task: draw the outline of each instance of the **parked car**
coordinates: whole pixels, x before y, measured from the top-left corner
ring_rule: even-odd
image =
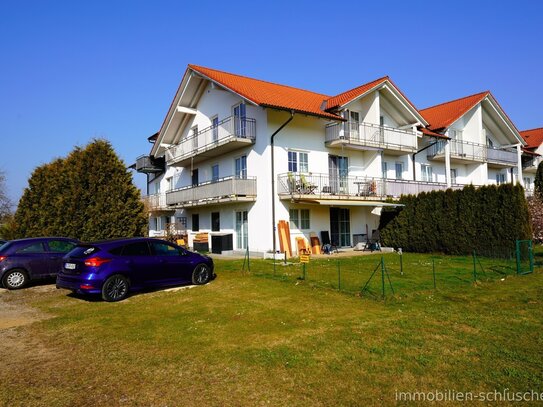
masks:
[[[77,245],[78,241],[74,239],[55,237],[49,237],[45,238],[33,238],[14,240],[9,241],[0,247],[0,280],[5,288],[12,289],[18,289],[27,285],[29,281],[34,280],[54,277],[62,266],[63,262],[63,257]]]
[[[0,246],[1,246],[6,243],[8,242],[4,240],[2,240],[0,238]]]
[[[67,288],[78,294],[100,294],[105,301],[119,301],[127,297],[130,292],[152,287],[163,287],[186,283],[199,284],[207,284],[214,276],[214,265],[210,257],[189,251],[172,243],[162,240],[150,238],[130,238],[84,244],[80,244],[65,256],[63,265],[57,277],[57,288]]]

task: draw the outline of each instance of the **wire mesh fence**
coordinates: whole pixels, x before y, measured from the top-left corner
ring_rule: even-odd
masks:
[[[521,241],[514,253],[502,253],[495,257],[482,256],[475,252],[464,256],[454,256],[435,254],[403,253],[399,252],[363,256],[341,257],[322,257],[311,259],[309,263],[300,263],[296,257],[288,261],[270,260],[251,260],[249,268],[249,257],[244,262],[244,269],[257,276],[304,284],[314,287],[337,290],[346,293],[374,298],[403,297],[430,290],[450,290],[471,285],[502,280],[512,275],[529,273],[535,268],[534,255],[531,242]]]

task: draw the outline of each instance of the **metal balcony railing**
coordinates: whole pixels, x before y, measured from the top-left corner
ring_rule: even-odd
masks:
[[[136,158],[135,168],[137,172],[146,173],[157,173],[164,172],[165,168],[164,157],[154,158],[148,155],[142,155]]]
[[[377,125],[373,124],[348,121],[343,123],[334,123],[326,125],[325,134],[325,141],[328,143],[338,140],[344,140],[350,143],[376,148],[381,148],[401,150],[416,150],[417,146],[417,137],[414,131],[410,130],[403,130],[390,127]]]
[[[212,149],[238,139],[250,140],[254,141],[256,137],[256,120],[251,118],[244,118],[237,116],[231,116],[220,121],[217,125],[211,126],[200,131],[194,135],[184,138],[176,145],[171,147],[166,150],[166,159],[168,163],[174,162],[189,158],[208,151]]]
[[[508,148],[502,149],[486,146],[486,160],[491,163],[501,164],[514,166],[518,164],[518,157],[516,149]]]
[[[541,161],[542,157],[531,157],[528,159],[523,159],[522,162],[522,168],[525,169],[537,169]]]
[[[153,194],[145,196],[142,198],[147,208],[151,211],[157,211],[169,209],[166,203],[166,194],[164,193],[156,193],[158,194]]]
[[[404,195],[448,189],[447,185],[443,183],[403,180],[366,177],[359,177],[323,174],[315,174],[288,173],[278,175],[278,195],[296,196],[307,195],[314,199],[384,199]],[[464,185],[452,185],[452,189],[461,189]]]
[[[240,197],[247,197],[252,198],[256,197],[256,177],[239,178],[234,176],[230,176],[213,181],[203,183],[193,186],[188,186],[170,191],[166,192],[166,203],[169,205],[180,205],[188,203],[196,204],[211,200],[228,199],[234,199]]]
[[[505,165],[516,165],[517,161],[517,155],[516,150],[509,148],[502,149],[488,146],[484,144],[477,143],[452,139],[448,141],[450,148],[450,157],[454,159],[459,159],[471,161],[488,162]],[[444,157],[446,142],[444,141],[439,141],[428,149],[427,155],[429,159],[440,157]]]

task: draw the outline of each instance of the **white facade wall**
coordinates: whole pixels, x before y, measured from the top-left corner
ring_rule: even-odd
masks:
[[[234,249],[238,249],[234,215],[240,211],[248,211],[249,250],[262,252],[270,250],[273,246],[272,199],[275,203],[275,225],[280,220],[289,220],[289,209],[308,209],[310,214],[310,228],[301,230],[291,225],[292,248],[296,247],[295,238],[303,235],[308,241],[311,231],[320,237],[320,231],[330,231],[330,206],[303,204],[279,199],[277,176],[288,172],[288,151],[295,151],[308,153],[308,173],[329,175],[329,155],[346,156],[349,160],[349,176],[382,178],[383,174],[383,162],[387,163],[386,178],[396,179],[396,163],[401,163],[403,170],[401,178],[405,180],[413,180],[413,168],[415,168],[417,182],[422,180],[421,165],[432,166],[432,182],[446,183],[445,162],[427,160],[427,151],[420,152],[413,161],[412,153],[396,155],[373,151],[366,151],[343,148],[328,148],[325,144],[325,125],[330,122],[322,118],[295,113],[293,120],[276,135],[274,151],[275,159],[275,195],[272,196],[271,152],[270,137],[290,116],[289,112],[261,108],[246,102],[246,116],[256,120],[256,144],[186,167],[167,166],[165,174],[150,182],[149,193],[153,194],[159,190],[164,193],[171,188],[181,188],[192,184],[192,171],[198,168],[198,182],[210,181],[212,177],[211,166],[219,164],[219,178],[235,175],[235,159],[242,155],[247,155],[247,176],[257,178],[257,197],[255,202],[235,202],[177,210],[173,216],[186,218],[190,245],[198,232],[211,232],[211,212],[220,212],[220,232],[233,233]],[[243,101],[238,95],[208,85],[198,103],[195,115],[191,116],[184,128],[178,129],[177,140],[191,135],[191,129],[197,125],[199,131],[211,126],[213,116],[221,120],[233,115],[233,107]],[[396,108],[389,102],[385,102],[379,90],[349,104],[344,108],[361,113],[359,121],[379,125],[382,117],[386,127],[405,128],[414,122],[398,121],[393,118],[409,117],[410,113],[390,111]],[[505,137],[489,124],[483,123],[483,109],[480,104],[453,124],[450,128],[462,131],[462,140],[486,144],[485,133],[498,144],[502,144]],[[453,162],[450,168],[456,170],[456,183],[481,185],[496,182],[497,173],[502,172],[506,174],[506,180],[510,181],[510,170],[489,168],[486,163],[463,163]],[[379,217],[370,213],[373,207],[346,206],[350,211],[350,223],[351,243],[353,234],[364,234],[378,228]],[[192,216],[199,213],[199,231],[192,232]],[[154,228],[155,222],[153,216],[150,220],[150,235],[159,234]],[[419,149],[428,144],[428,139],[419,138]],[[279,249],[279,238],[275,248]]]

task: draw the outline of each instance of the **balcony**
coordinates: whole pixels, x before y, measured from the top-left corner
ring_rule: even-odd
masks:
[[[231,116],[214,125],[200,131],[194,135],[184,138],[176,145],[171,147],[166,150],[166,161],[169,165],[180,166],[186,166],[192,163],[194,164],[215,157],[222,155],[228,152],[254,144],[256,137],[256,120],[249,118],[241,118],[237,116]]]
[[[527,172],[533,173],[537,172],[537,169],[542,160],[541,161],[542,157],[538,156],[531,156],[527,159],[526,156],[522,156],[522,165],[523,171],[529,173]]]
[[[166,202],[166,194],[162,193],[156,193],[158,194],[153,194],[145,196],[142,199],[147,210],[151,213],[164,213],[173,212],[174,210],[173,208],[169,208]]]
[[[154,157],[143,155],[136,158],[135,169],[137,172],[144,173],[160,173],[165,171],[165,161],[163,157],[154,158]]]
[[[488,146],[484,144],[458,140],[449,140],[451,162],[456,163],[460,163],[479,162],[477,163],[487,162],[489,166],[499,168],[515,166],[517,163],[517,152],[513,149],[501,149]],[[445,161],[445,150],[446,142],[440,141],[430,147],[427,154],[428,160]]]
[[[385,126],[381,126],[368,123],[361,123],[349,121],[342,123],[334,123],[326,125],[325,142],[326,146],[332,148],[344,148],[360,150],[383,150],[390,154],[401,155],[417,151],[417,137],[414,131],[403,130]]]
[[[176,208],[198,207],[215,204],[231,202],[251,202],[256,201],[256,177],[240,178],[232,176],[213,181],[203,183],[193,186],[189,186],[167,192],[166,195],[166,204]]]
[[[340,176],[332,177],[328,174],[310,174],[288,173],[278,175],[278,193],[281,199],[329,200],[362,201],[382,200],[390,198],[398,198],[402,195],[416,194],[438,190],[444,190],[448,188],[446,184],[440,183],[404,180],[363,177]],[[453,185],[451,189],[461,189],[464,185]]]

